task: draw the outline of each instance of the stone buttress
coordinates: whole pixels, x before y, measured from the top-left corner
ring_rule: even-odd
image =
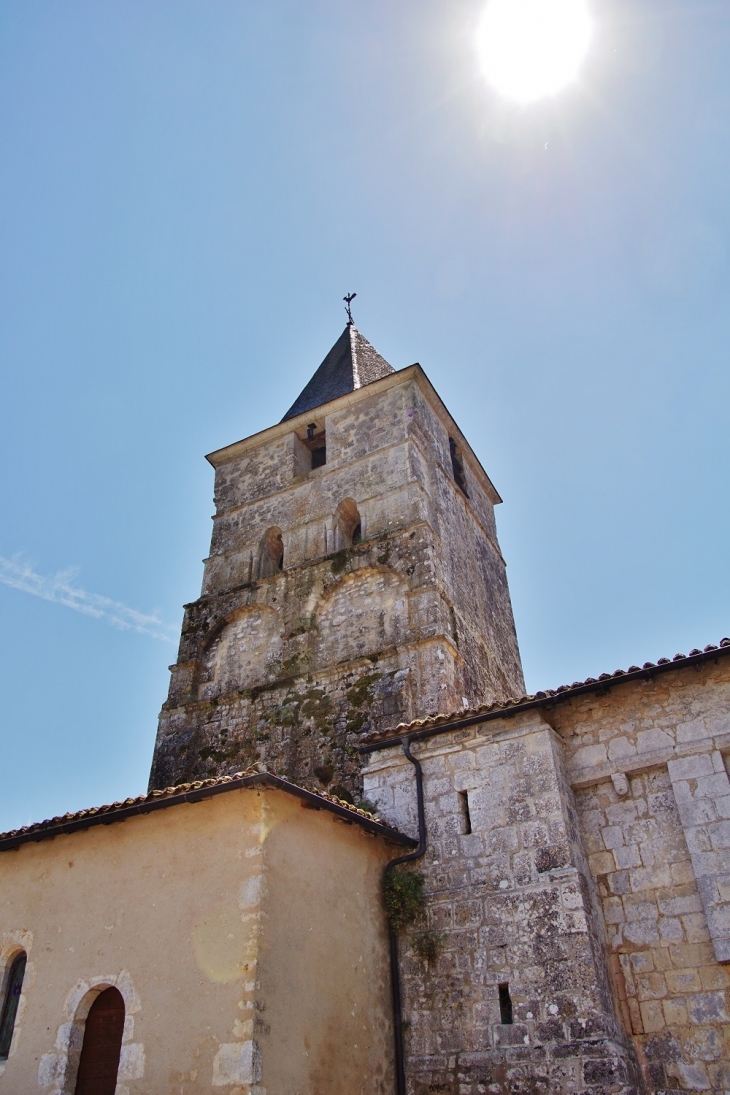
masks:
[[[257,762],[300,783],[358,799],[362,793],[358,745],[366,734],[423,716],[520,696],[524,686],[503,559],[497,541],[493,509],[500,497],[418,364],[395,372],[350,324],[281,423],[207,457],[215,469],[215,525],[200,598],[186,607],[178,658],[159,725],[150,781],[154,789],[245,768]]]

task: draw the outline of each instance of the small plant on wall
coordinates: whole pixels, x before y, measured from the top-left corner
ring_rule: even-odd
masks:
[[[397,869],[385,873],[383,880],[383,896],[386,913],[393,929],[398,933],[417,924],[422,925],[425,919],[426,905],[423,876],[420,872]],[[422,927],[413,936],[411,945],[415,954],[429,964],[436,961],[442,952],[446,936],[441,933],[426,927]]]
[[[424,878],[420,872],[395,869],[385,873],[383,877],[383,897],[386,913],[394,930],[398,932],[423,919],[425,911]]]

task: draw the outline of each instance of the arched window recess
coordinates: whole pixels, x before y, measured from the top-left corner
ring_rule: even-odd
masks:
[[[13,959],[7,972],[2,1000],[2,1009],[0,1013],[0,1061],[6,1060],[9,1055],[27,961],[27,955],[23,952],[19,952]]]
[[[283,570],[284,548],[281,529],[273,525],[264,533],[259,548],[259,556],[258,577],[263,578],[272,576]]]
[[[339,550],[352,548],[362,540],[362,523],[360,514],[355,500],[351,498],[345,498],[338,506],[335,519],[336,541],[336,549]]]

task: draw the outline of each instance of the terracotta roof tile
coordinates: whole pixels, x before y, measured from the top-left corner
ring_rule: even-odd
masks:
[[[41,840],[90,827],[106,814],[106,823],[169,806],[196,801],[224,791],[244,787],[262,786],[285,791],[301,799],[310,807],[326,809],[343,819],[352,821],[373,832],[397,843],[416,846],[417,842],[403,835],[376,816],[326,792],[308,790],[272,773],[247,770],[220,777],[196,781],[166,788],[113,803],[72,812],[0,834],[0,851],[16,847],[23,843]]]
[[[598,678],[591,677],[552,689],[543,690],[520,697],[475,708],[468,708],[418,719],[407,724],[401,723],[397,727],[373,733],[364,738],[361,748],[365,752],[389,742],[397,743],[401,737],[436,732],[439,727],[457,728],[465,723],[477,723],[484,717],[496,718],[501,714],[538,707],[548,702],[561,701],[570,695],[604,687],[607,681],[614,681],[618,678],[634,679],[637,674],[643,678],[664,671],[664,667],[681,668],[685,665],[710,660],[719,654],[730,654],[730,637],[721,638],[719,645],[709,644],[702,650],[694,647],[688,655],[677,654],[671,659],[660,657],[656,663],[646,662],[641,667],[633,665],[626,670],[617,669],[611,673],[601,673]]]

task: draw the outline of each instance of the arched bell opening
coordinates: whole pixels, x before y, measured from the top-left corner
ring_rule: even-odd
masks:
[[[338,550],[351,548],[362,540],[362,523],[360,514],[355,500],[351,498],[345,498],[338,506],[335,519],[336,537],[336,546]]]
[[[259,545],[259,558],[258,575],[260,579],[272,576],[283,570],[284,548],[281,528],[272,525],[264,534]]]

